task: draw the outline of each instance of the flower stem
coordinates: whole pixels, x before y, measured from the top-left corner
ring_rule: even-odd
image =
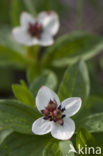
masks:
[[[38,57],[40,49],[40,47],[38,46],[33,46],[31,47],[27,47],[27,55],[26,55],[28,59],[34,62],[35,63],[39,62],[38,61]]]

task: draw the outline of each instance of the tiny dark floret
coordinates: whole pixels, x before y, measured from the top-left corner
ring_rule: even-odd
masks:
[[[29,23],[29,27],[28,31],[31,36],[34,37],[40,38],[41,36],[42,31],[43,33],[43,26],[39,23],[33,23],[35,24]]]
[[[64,107],[63,109],[61,105],[59,105],[59,108],[56,101],[55,100],[51,100],[50,98],[50,100],[47,107],[43,110],[41,111],[44,116],[44,119],[47,120],[56,122],[61,125],[65,124],[64,123],[63,119],[66,115],[62,113],[66,110],[65,109]]]

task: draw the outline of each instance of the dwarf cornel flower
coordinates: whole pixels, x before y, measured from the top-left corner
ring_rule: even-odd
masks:
[[[56,93],[47,87],[45,86],[44,86],[40,88],[36,97],[36,105],[39,111],[42,113],[43,117],[40,118],[35,121],[34,122],[32,126],[32,132],[35,134],[39,135],[43,135],[48,133],[51,132],[51,134],[54,138],[62,140],[66,140],[70,139],[73,135],[75,131],[75,124],[73,120],[69,118],[78,112],[81,106],[82,101],[81,98],[77,97],[68,98],[61,103],[60,102],[59,98]]]
[[[12,32],[13,32],[13,37],[14,35],[15,40],[24,45],[30,46],[35,45],[48,46],[53,44],[54,40],[53,41],[53,36],[58,32],[59,26],[59,19],[57,14],[53,11],[49,12],[42,12],[36,17],[38,18],[34,18],[29,14],[25,12],[21,14],[20,20],[21,26],[14,28]]]

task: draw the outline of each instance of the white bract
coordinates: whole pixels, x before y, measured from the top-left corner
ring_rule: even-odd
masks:
[[[36,99],[36,104],[38,109],[43,115],[44,116],[40,118],[35,121],[32,126],[32,132],[35,134],[39,135],[43,135],[48,133],[51,132],[51,134],[54,138],[62,140],[66,140],[70,139],[73,135],[75,131],[75,124],[73,120],[69,118],[78,112],[81,106],[82,100],[81,102],[81,98],[75,97],[69,98],[65,100],[61,103],[56,93],[47,87],[45,86],[42,86],[38,92]]]
[[[22,44],[25,45],[29,46],[36,45],[36,44],[44,46],[48,46],[53,44],[53,36],[58,32],[59,26],[59,20],[58,16],[55,12],[51,11],[52,12],[43,12],[39,14],[37,18],[34,18],[29,14],[25,12],[21,14],[21,16],[20,20],[21,26],[13,29],[13,35],[16,40],[17,41]]]

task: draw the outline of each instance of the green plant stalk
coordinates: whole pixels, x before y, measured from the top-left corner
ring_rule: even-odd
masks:
[[[40,47],[38,46],[33,46],[31,47],[27,47],[27,49],[26,53],[27,51],[26,55],[27,59],[31,60],[34,64],[37,63],[38,63],[38,58],[40,50]]]

